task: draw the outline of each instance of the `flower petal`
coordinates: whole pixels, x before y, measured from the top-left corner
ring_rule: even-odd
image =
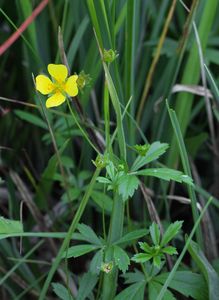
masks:
[[[53,90],[54,88],[54,86],[52,82],[47,76],[43,75],[38,75],[36,78],[36,89],[41,93],[44,95],[50,94]]]
[[[72,97],[77,95],[78,93],[78,89],[76,81],[77,81],[78,77],[77,75],[74,75],[70,76],[67,80],[67,81],[65,85],[65,89],[64,89],[66,93],[70,96],[72,96]]]
[[[66,98],[62,93],[58,92],[56,92],[56,93],[52,95],[52,96],[47,99],[46,103],[46,107],[48,108],[55,107],[60,105],[64,102]]]
[[[59,64],[49,64],[48,67],[48,71],[51,76],[58,82],[60,83],[66,80],[68,74],[67,67],[65,65]]]

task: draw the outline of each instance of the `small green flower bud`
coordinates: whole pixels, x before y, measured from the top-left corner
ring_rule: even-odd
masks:
[[[150,147],[150,144],[145,144],[143,145],[135,145],[134,148],[136,150],[140,156],[145,156],[148,151]]]
[[[106,156],[102,155],[98,155],[95,160],[96,161],[92,160],[92,161],[95,166],[100,169],[101,169],[105,168],[108,162],[108,160]]]
[[[79,90],[83,90],[85,86],[88,86],[90,84],[91,80],[91,78],[89,74],[86,74],[83,70],[79,73],[77,81],[77,85],[79,89]]]
[[[109,63],[113,62],[118,56],[117,51],[115,50],[110,49],[108,50],[104,49],[103,54],[103,60],[104,62]]]

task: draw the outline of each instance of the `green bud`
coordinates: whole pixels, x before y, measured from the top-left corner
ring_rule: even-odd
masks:
[[[145,144],[143,145],[135,145],[134,148],[136,150],[140,156],[145,156],[148,151],[150,147],[150,144]]]
[[[102,155],[98,155],[95,160],[96,161],[92,160],[92,161],[95,166],[100,169],[101,169],[105,168],[108,162],[108,160],[106,156]]]
[[[103,60],[104,62],[109,63],[113,62],[118,56],[117,51],[115,50],[110,49],[108,50],[104,49],[103,54]]]
[[[79,90],[83,90],[85,86],[88,86],[90,84],[91,80],[91,78],[89,74],[86,74],[83,70],[79,73],[77,81],[77,85],[79,89]]]

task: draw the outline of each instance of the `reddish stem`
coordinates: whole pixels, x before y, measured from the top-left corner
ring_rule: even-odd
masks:
[[[45,7],[48,4],[49,0],[42,0],[40,4],[34,9],[32,13],[21,25],[0,47],[0,56],[15,42],[26,29],[34,20],[37,16]]]

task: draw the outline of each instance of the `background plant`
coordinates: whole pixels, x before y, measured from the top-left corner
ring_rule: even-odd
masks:
[[[218,77],[218,0],[168,1],[136,1],[132,0],[102,1],[44,1],[18,0],[13,2],[0,0],[1,59],[0,94],[0,177],[1,214],[0,223],[0,269],[1,299],[25,299],[29,297],[43,299],[102,299],[182,299],[190,297],[194,299],[218,299],[218,227],[217,223],[218,213]],[[33,78],[46,70],[49,63],[67,64],[70,74],[78,74],[79,95],[55,109],[45,109],[46,99],[36,93]],[[23,30],[21,37],[17,28]],[[7,40],[14,33],[13,39]]]

